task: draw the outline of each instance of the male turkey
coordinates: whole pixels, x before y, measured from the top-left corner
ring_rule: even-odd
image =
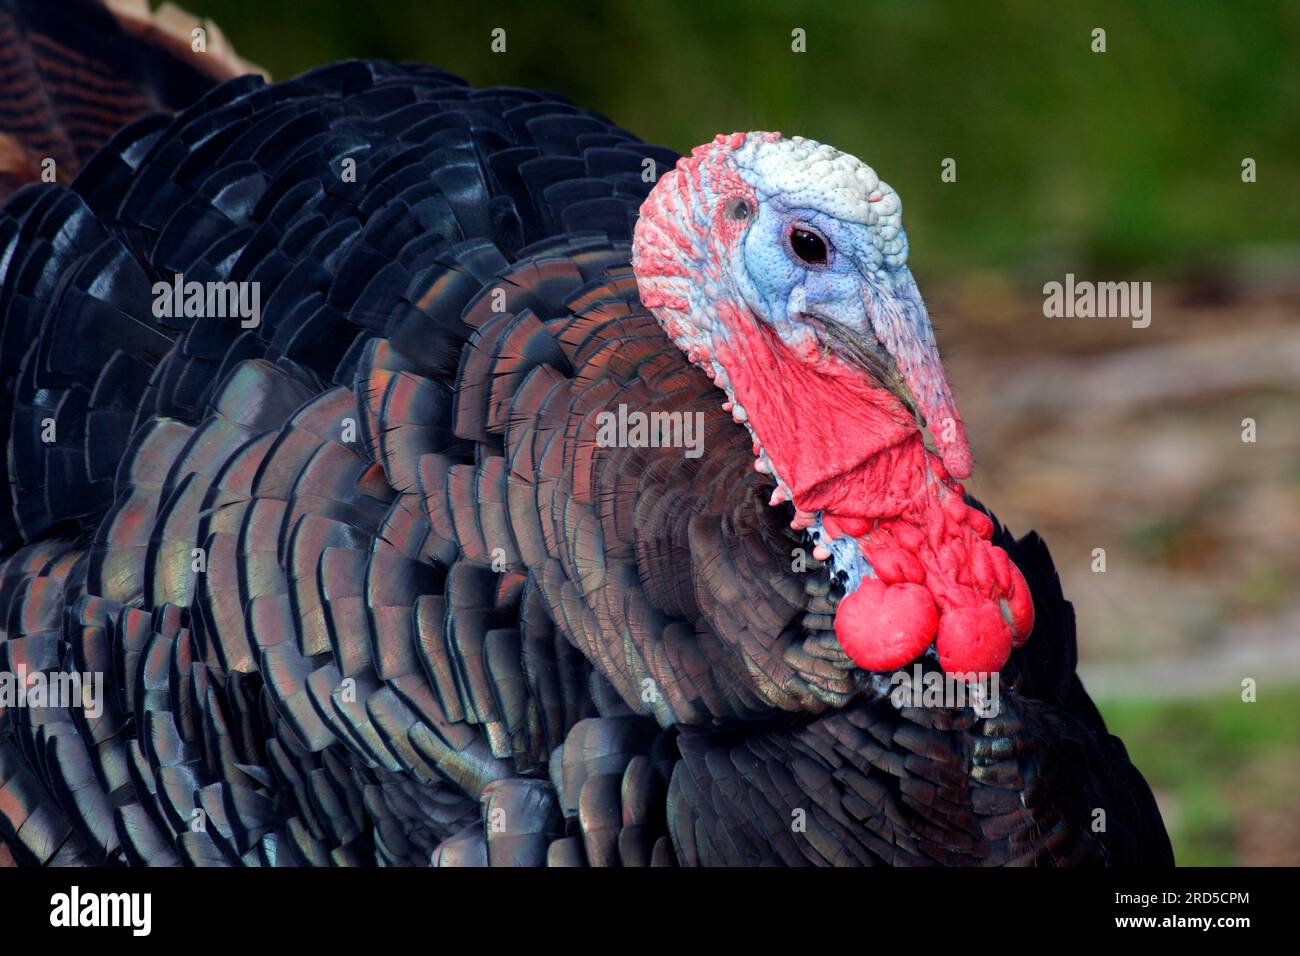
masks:
[[[476,88],[429,66],[342,62],[272,86],[254,75],[230,79],[121,14],[81,2],[56,23],[27,1],[0,5],[5,75],[28,91],[3,116],[15,178],[32,178],[55,145],[62,183],[28,185],[0,209],[0,430],[8,456],[0,534],[0,676],[54,689],[67,674],[104,674],[102,701],[0,702],[0,861],[34,864],[792,865],[1172,863],[1170,845],[1149,789],[1075,677],[1075,623],[1042,540],[1010,537],[961,489],[971,459],[907,260],[897,195],[858,160],[807,140],[755,133],[721,137],[684,160],[549,92]],[[1001,671],[999,711],[891,700],[891,671],[915,661],[927,672]],[[185,295],[188,285],[259,292],[256,325]],[[198,98],[179,112],[150,113],[109,136],[93,111],[184,106],[186,91]],[[614,421],[653,424],[650,437],[602,432]],[[664,441],[697,423],[698,454]]]

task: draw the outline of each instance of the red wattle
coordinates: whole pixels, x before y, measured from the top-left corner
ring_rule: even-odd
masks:
[[[963,501],[964,490],[939,457],[929,451],[911,413],[890,393],[859,370],[815,349],[804,354],[788,346],[744,309],[723,301],[717,311],[731,335],[715,342],[715,357],[727,369],[735,400],[747,410],[752,429],[797,510],[792,528],[809,528],[818,514],[827,539],[856,538],[875,575],[839,602],[834,627],[845,652],[863,668],[880,671],[901,667],[921,655],[937,635],[940,662],[947,671],[998,671],[1007,660],[1014,640],[1022,644],[1033,627],[1033,600],[1022,576],[1002,549],[992,544],[993,521]]]
[[[948,608],[939,618],[936,647],[943,670],[948,673],[969,672],[991,673],[999,671],[1009,658],[1012,646],[1011,631],[996,604],[986,601],[973,606]]]
[[[870,523],[866,519],[852,516],[828,514],[823,516],[823,527],[833,539],[845,534],[855,537],[865,535],[870,528]]]
[[[906,582],[917,584],[924,584],[926,577],[926,572],[922,564],[911,554],[901,548],[891,547],[882,547],[868,550],[866,556],[878,578],[890,584]]]
[[[1007,602],[1010,613],[1014,647],[1020,647],[1027,641],[1033,628],[1035,614],[1031,592],[1021,572],[1015,565],[1011,565],[1011,595]]]
[[[868,578],[854,591],[840,600],[835,619],[835,632],[845,653],[864,669],[877,671],[892,670],[907,664],[924,652],[934,638],[938,621],[938,612],[929,592],[923,586],[908,583],[888,585],[879,580]]]

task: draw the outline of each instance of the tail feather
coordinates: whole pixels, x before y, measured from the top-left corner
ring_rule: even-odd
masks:
[[[0,475],[0,554],[62,525],[74,526],[101,513],[112,500],[114,474],[131,434],[144,393],[177,331],[153,321],[148,306],[152,278],[139,256],[154,240],[135,224],[114,216],[147,146],[161,129],[161,111],[180,111],[231,77],[256,71],[235,56],[218,30],[168,4],[152,14],[145,0],[0,0],[0,201],[0,267],[0,447],[7,449]],[[203,44],[192,43],[192,32],[202,27]],[[71,190],[47,183],[51,178],[66,185],[78,176]],[[11,197],[7,194],[33,181],[39,183]]]
[[[260,70],[239,59],[214,23],[201,21],[169,3],[152,13],[145,0],[0,0],[0,201],[25,184],[46,179],[66,183],[119,128],[148,113],[183,109],[216,84],[235,76]],[[193,32],[202,29],[200,45]]]

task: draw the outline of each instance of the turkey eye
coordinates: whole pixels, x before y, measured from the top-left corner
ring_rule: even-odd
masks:
[[[828,251],[825,241],[818,235],[806,229],[796,228],[790,232],[790,244],[795,254],[806,263],[819,265],[827,263]]]
[[[746,200],[739,198],[734,198],[727,203],[724,209],[724,214],[727,219],[735,221],[742,221],[749,218],[752,211],[750,205]]]

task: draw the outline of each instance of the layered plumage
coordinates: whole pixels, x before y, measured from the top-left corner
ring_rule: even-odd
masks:
[[[168,2],[152,13],[146,0],[69,0],[53,4],[44,0],[8,0],[0,5],[0,83],[5,95],[0,104],[0,200],[30,181],[68,183],[101,144],[126,123],[154,110],[175,110],[190,103],[217,82],[258,70],[236,56],[215,24],[195,18]]]
[[[149,115],[112,136],[71,184],[25,188],[0,210],[1,418],[8,465],[0,521],[0,673],[104,675],[102,708],[6,705],[0,712],[0,850],[18,863],[543,865],[1161,863],[1172,858],[1154,800],[1076,679],[1074,621],[1042,541],[994,535],[1023,571],[1035,598],[1036,631],[1003,673],[1003,713],[892,705],[885,684],[851,665],[830,630],[838,593],[754,468],[749,436],[720,407],[716,387],[677,351],[639,300],[628,246],[638,206],[676,156],[551,93],[474,88],[434,68],[351,61],[272,86],[250,76],[216,86],[178,115]],[[705,454],[693,459],[674,447],[607,447],[597,439],[598,415],[617,409],[700,415]],[[209,315],[157,318],[153,285],[185,281],[258,283],[260,324]]]

